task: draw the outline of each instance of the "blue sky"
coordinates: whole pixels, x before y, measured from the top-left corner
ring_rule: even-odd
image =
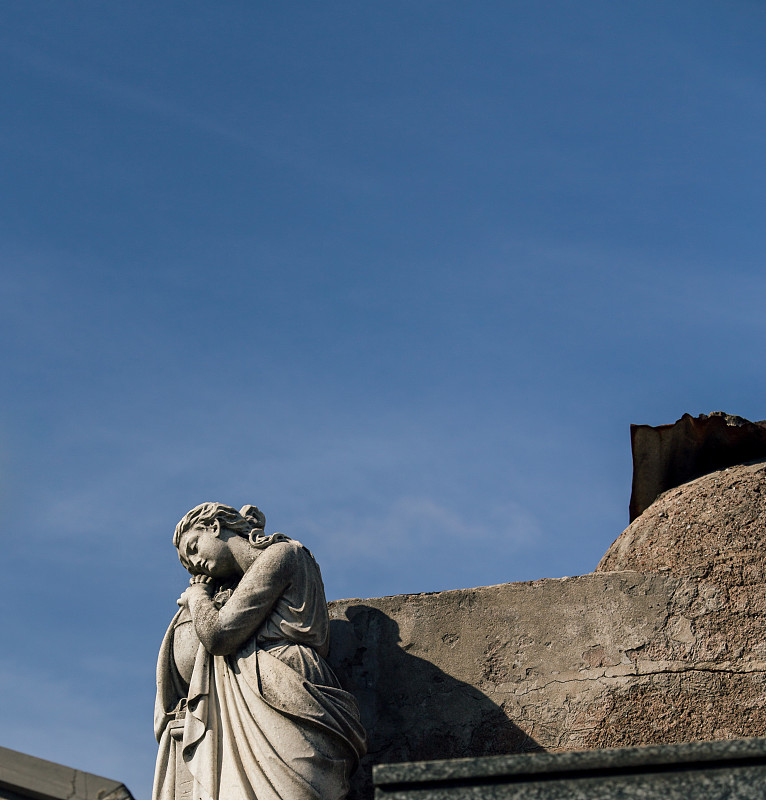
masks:
[[[175,522],[201,500],[257,504],[267,513],[267,530],[282,530],[309,545],[322,565],[328,597],[372,597],[587,573],[626,524],[630,482],[629,423],[661,424],[714,409],[764,419],[765,244],[766,6],[759,2],[409,2],[363,3],[30,2],[0,8],[1,313],[0,478],[6,560],[0,665],[4,691],[0,744],[125,781],[140,800],[148,800],[155,749],[151,728],[156,650],[186,580],[170,541]]]

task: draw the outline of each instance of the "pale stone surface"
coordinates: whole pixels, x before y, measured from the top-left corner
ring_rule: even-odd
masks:
[[[329,620],[321,575],[313,556],[303,545],[281,534],[264,535],[264,516],[252,505],[238,511],[218,503],[206,503],[190,511],[178,525],[173,539],[182,562],[192,574],[191,585],[177,602],[181,607],[171,623],[158,656],[155,732],[160,745],[153,794],[156,800],[344,800],[350,775],[365,750],[365,735],[354,696],[342,689],[324,658],[328,652]]]
[[[358,695],[371,749],[354,784],[354,797],[371,796],[370,765],[390,762],[512,753],[542,749],[554,751],[766,735],[766,463],[732,468],[699,479],[665,494],[619,538],[601,563],[600,572],[580,577],[368,600],[342,600],[330,604],[333,647],[330,660],[343,684]]]

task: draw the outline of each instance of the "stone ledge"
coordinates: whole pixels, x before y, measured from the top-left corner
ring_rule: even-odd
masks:
[[[6,748],[0,746],[0,800],[17,800],[17,798],[31,798],[35,800],[133,800],[131,793],[122,783]]]
[[[762,797],[766,770],[766,737],[723,741],[557,753],[529,754],[381,765],[374,767],[375,796],[379,800],[403,800],[410,798],[509,797],[527,799],[597,797],[644,798],[661,796],[667,800],[686,800],[693,784],[693,797],[705,800]]]

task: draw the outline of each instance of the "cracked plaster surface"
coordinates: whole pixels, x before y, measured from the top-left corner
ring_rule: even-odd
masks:
[[[358,696],[370,738],[370,752],[351,797],[370,797],[370,764],[541,750],[565,750],[766,735],[766,542],[766,463],[731,468],[708,475],[665,493],[617,539],[592,575],[436,593],[330,603],[334,642],[330,659],[342,682]]]

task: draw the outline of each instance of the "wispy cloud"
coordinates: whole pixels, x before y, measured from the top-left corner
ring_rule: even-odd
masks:
[[[196,114],[167,97],[116,79],[94,69],[81,66],[59,56],[55,57],[29,44],[21,44],[0,38],[0,52],[26,67],[54,81],[86,90],[93,97],[97,97],[107,103],[120,105],[124,109],[164,118],[186,126],[192,127],[242,146],[253,146],[252,138],[224,125],[207,116]]]
[[[193,130],[217,140],[255,153],[265,160],[311,176],[312,180],[352,193],[368,193],[376,189],[375,177],[351,166],[348,162],[334,158],[308,144],[315,144],[316,131],[306,132],[306,126],[280,125],[279,115],[266,116],[251,112],[247,123],[224,122],[220,116],[199,113],[165,94],[147,89],[116,78],[89,65],[85,66],[59,55],[55,56],[27,43],[23,44],[0,38],[0,53],[52,81],[84,91],[92,98],[119,109],[168,121],[187,131]],[[50,142],[46,146],[55,147],[55,142]]]
[[[455,587],[454,572],[457,564],[465,585],[475,585],[483,580],[472,575],[491,574],[493,570],[486,571],[488,553],[498,566],[497,581],[509,580],[510,564],[530,548],[538,546],[544,539],[542,525],[530,510],[515,501],[497,502],[481,508],[459,508],[426,496],[402,495],[381,509],[358,508],[341,513],[331,512],[322,518],[304,517],[293,520],[295,529],[314,550],[328,578],[328,588],[335,588],[339,575],[349,572],[366,578],[357,584],[369,587],[363,594],[425,591]]]

